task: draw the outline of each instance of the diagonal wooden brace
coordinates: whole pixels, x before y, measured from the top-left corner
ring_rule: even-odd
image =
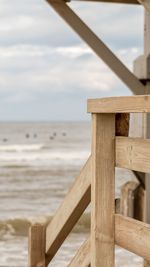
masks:
[[[83,244],[80,249],[79,249],[69,265],[66,267],[90,267],[91,258],[90,247],[90,238],[88,238]]]
[[[99,39],[96,35],[75,13],[63,0],[46,0],[53,8],[70,26],[92,49],[111,69],[131,90],[134,94],[140,94],[144,91],[145,87],[131,71],[123,64],[107,46]]]

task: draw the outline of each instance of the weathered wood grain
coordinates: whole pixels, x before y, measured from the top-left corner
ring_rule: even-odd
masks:
[[[126,168],[131,170],[143,172],[148,173],[150,173],[150,139],[134,138],[120,137],[116,137],[116,166],[119,167]]]
[[[29,242],[28,248],[29,262],[29,267],[46,267],[45,249],[45,244],[46,240],[45,235],[45,225],[37,224],[35,224],[30,227],[29,232],[28,242]]]
[[[135,192],[139,185],[139,183],[134,181],[129,181],[123,185],[121,189],[121,208],[120,212],[122,215],[134,218],[134,212],[135,212],[134,208],[135,198],[134,199],[135,195]]]
[[[115,215],[115,241],[117,245],[127,250],[136,254],[141,257],[142,257],[147,260],[150,261],[150,225],[136,220],[131,218],[130,218],[120,215],[116,214],[118,215]]]
[[[134,96],[114,97],[97,99],[89,99],[88,102],[88,106],[87,108],[88,112],[93,113],[141,113],[145,112],[150,113],[150,95],[139,95],[138,96]]]
[[[84,242],[84,243],[78,251],[75,256],[71,262],[68,266],[69,267],[90,267],[91,256],[90,249],[90,237],[88,240]]]
[[[106,267],[114,267],[114,224],[115,202],[115,149],[114,145],[115,133],[115,114],[93,114],[92,117],[93,140],[92,149],[92,172],[93,176],[91,182],[91,267],[97,267],[101,266]]]

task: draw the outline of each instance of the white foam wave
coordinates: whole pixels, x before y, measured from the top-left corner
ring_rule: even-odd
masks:
[[[36,151],[41,150],[44,146],[44,144],[14,144],[12,145],[0,145],[0,152],[14,152],[29,151]]]
[[[16,165],[27,165],[31,166],[38,165],[46,165],[66,164],[64,163],[71,164],[77,164],[81,163],[85,160],[86,160],[90,152],[86,151],[73,151],[75,152],[69,151],[48,151],[40,152],[42,151],[27,152],[23,151],[19,153],[3,152],[0,153],[0,166],[7,166],[7,165],[11,166]]]

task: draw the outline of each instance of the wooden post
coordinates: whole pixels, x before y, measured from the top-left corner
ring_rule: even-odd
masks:
[[[150,10],[150,1],[142,1],[144,6],[144,2],[146,4],[145,8],[145,18],[144,37],[144,55],[139,57],[135,62],[135,73],[138,78],[143,80],[146,84],[144,92],[141,92],[141,94],[149,94],[150,92],[150,12],[147,10]],[[149,206],[150,200],[150,174],[145,174],[144,176],[146,192],[146,196],[145,205],[146,205],[145,210],[145,221],[150,224],[150,210]],[[142,116],[140,125],[137,127],[141,127],[142,131],[139,137],[150,138],[150,114],[143,114]],[[144,266],[150,266],[150,263],[146,262],[145,262]]]
[[[148,59],[150,58],[150,13],[146,11],[145,12],[145,56],[147,60],[146,68],[147,80],[145,93],[148,94],[150,94],[150,64]],[[146,174],[146,223],[147,221],[150,225],[150,210],[149,206],[150,196],[150,174]],[[144,126],[145,132],[145,136],[146,138],[150,138],[150,114],[146,114],[145,124]],[[149,3],[149,8],[150,6],[150,1]],[[150,264],[149,265],[150,267]]]
[[[125,216],[134,218],[141,221],[144,221],[144,210],[145,191],[142,186],[137,182],[133,181],[129,181],[121,187],[121,204],[120,213]]]
[[[145,176],[145,186],[146,190],[145,195],[145,216],[144,220],[149,224],[150,224],[150,174],[146,173]],[[150,138],[150,114],[145,114],[145,123],[144,127],[145,131],[145,136],[146,138]],[[150,48],[150,13],[148,17],[147,12],[146,13],[146,24],[148,28],[147,30],[149,30],[148,36],[149,40],[149,50]],[[150,93],[150,82],[148,82],[146,86],[146,93]],[[150,267],[150,261],[144,260],[144,267]],[[150,65],[149,68],[150,70]]]
[[[40,224],[36,224],[32,226],[31,226],[29,230],[29,267],[46,267],[45,252],[45,232],[45,226]]]
[[[114,224],[115,202],[115,151],[114,147],[115,135],[115,114],[92,114],[93,126],[93,133],[92,156],[92,174],[93,172],[91,183],[91,267],[114,267],[114,250],[115,246],[114,235]]]
[[[120,213],[125,216],[132,217],[133,219],[134,215],[134,200],[135,190],[137,189],[138,185],[138,183],[133,181],[129,181],[123,185],[121,189],[121,211]]]
[[[141,185],[140,183],[139,185],[135,191],[134,198],[135,198],[134,207],[134,218],[141,221],[144,221],[145,211],[145,191]]]

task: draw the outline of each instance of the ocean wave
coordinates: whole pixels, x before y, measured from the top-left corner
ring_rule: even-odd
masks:
[[[12,145],[0,145],[0,152],[16,152],[31,151],[31,152],[33,151],[37,151],[42,149],[45,148],[44,144],[14,144]]]
[[[74,165],[79,164],[86,160],[89,154],[88,151],[57,151],[53,150],[55,151],[50,151],[42,153],[43,152],[37,151],[31,153],[27,152],[24,151],[19,153],[3,152],[0,153],[0,167],[15,166],[19,165],[24,166],[45,166],[65,164],[65,163]]]
[[[32,218],[17,218],[5,220],[0,221],[0,238],[1,238],[6,235],[21,236],[27,236],[28,234],[29,227],[35,223],[48,224],[54,218],[51,216],[42,216],[44,217]],[[74,233],[78,233],[82,232],[87,231],[90,229],[90,214],[88,213],[84,213],[76,225],[73,230]]]

